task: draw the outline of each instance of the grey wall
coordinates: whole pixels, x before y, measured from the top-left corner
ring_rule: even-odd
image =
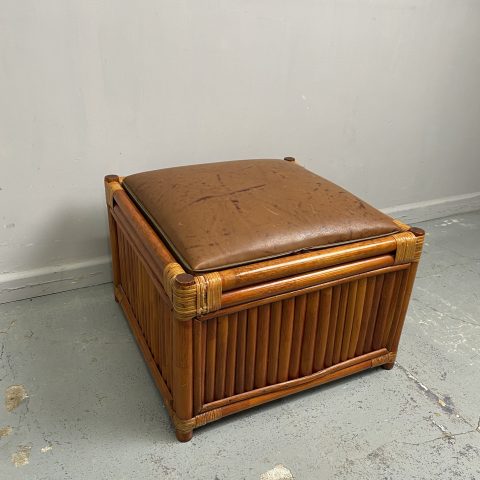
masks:
[[[0,12],[0,217],[0,284],[68,268],[104,262],[108,253],[102,179],[105,173],[127,174],[136,171],[180,164],[239,158],[296,156],[305,166],[333,180],[381,208],[480,191],[479,153],[480,149],[480,2],[473,0],[342,0],[262,1],[127,0],[97,1],[73,0],[2,0]]]

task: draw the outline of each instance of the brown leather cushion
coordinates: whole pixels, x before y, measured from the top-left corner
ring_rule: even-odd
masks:
[[[124,178],[124,186],[187,271],[198,272],[220,269],[301,251],[315,249],[385,235],[399,230],[392,219],[336,185],[292,162],[281,160],[242,160],[171,168],[135,174]]]

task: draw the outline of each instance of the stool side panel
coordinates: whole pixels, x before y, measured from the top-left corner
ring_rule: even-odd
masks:
[[[194,340],[198,353],[194,367],[195,389],[197,397],[195,412],[201,412],[282,390],[296,380],[309,389],[308,378],[333,369],[339,372],[344,367],[350,367],[366,355],[378,353],[377,357],[396,353],[409,295],[408,282],[414,268],[408,264],[404,268],[377,274],[351,281],[347,279],[332,286],[319,286],[315,289],[279,300],[198,321]],[[234,377],[233,392],[225,387]],[[253,375],[255,382],[247,384],[244,379]],[[225,345],[229,345],[228,358],[222,351]]]
[[[173,324],[174,320],[170,305],[165,296],[160,293],[158,286],[153,281],[145,265],[124,233],[120,228],[118,231],[120,286],[122,296],[127,300],[131,313],[130,322],[135,322],[145,341],[157,368],[170,392],[172,391],[172,380],[173,374],[172,369],[173,359],[172,344]]]

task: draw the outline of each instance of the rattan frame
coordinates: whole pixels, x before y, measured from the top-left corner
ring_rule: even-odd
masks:
[[[186,273],[123,189],[121,176],[109,175],[104,178],[109,223],[115,297],[122,307],[172,419],[179,441],[191,440],[193,429],[227,415],[376,366],[393,367],[424,240],[424,231],[396,221],[401,232],[379,238],[298,254],[201,275]],[[254,344],[254,353],[249,352]]]

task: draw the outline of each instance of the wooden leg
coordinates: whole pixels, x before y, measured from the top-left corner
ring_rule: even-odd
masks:
[[[113,283],[115,287],[119,285],[120,281],[120,260],[119,255],[118,234],[117,227],[116,223],[114,219],[110,208],[108,208],[108,217],[110,238],[110,242],[112,262],[112,277]]]
[[[187,422],[193,418],[193,320],[190,318],[183,318],[175,313],[173,317],[173,333],[172,337],[173,343],[173,392],[173,409],[178,420],[179,424]],[[175,287],[179,293],[195,284],[193,275],[188,274],[178,274],[175,280]],[[192,437],[192,431],[187,428],[176,429],[176,435],[178,440],[184,442],[189,441]]]
[[[180,421],[192,419],[193,413],[193,393],[192,389],[193,377],[192,320],[180,320],[174,317],[173,322],[173,345],[174,351],[173,356],[174,360],[173,385],[173,405],[175,413]],[[183,428],[182,431],[176,430],[176,435],[179,441],[187,441],[191,439],[192,435],[192,431],[185,432]]]
[[[381,364],[380,366],[384,369],[387,370],[391,370],[394,366],[396,358],[396,353],[392,352],[389,352],[384,360],[385,361],[386,359],[386,362]]]
[[[391,370],[394,366],[395,362],[389,362],[391,363],[386,363],[381,365],[382,368],[386,370]]]
[[[117,303],[121,303],[121,302],[123,295],[121,288],[120,288],[116,285],[114,285],[114,296],[115,300]]]
[[[176,435],[177,439],[181,442],[187,442],[191,440],[193,435],[193,430],[191,430],[188,432],[187,432],[176,430]]]

